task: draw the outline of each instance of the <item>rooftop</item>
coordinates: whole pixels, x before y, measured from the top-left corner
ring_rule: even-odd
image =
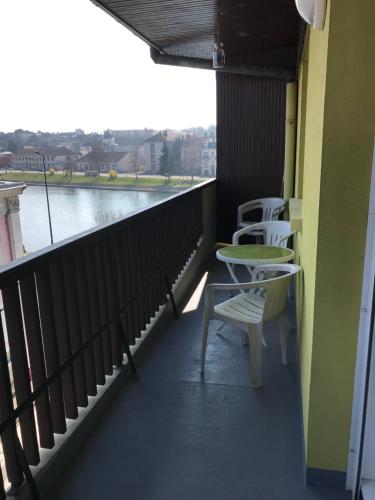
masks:
[[[112,152],[96,151],[92,151],[81,157],[79,161],[82,162],[116,162],[122,159],[128,153],[124,152]]]

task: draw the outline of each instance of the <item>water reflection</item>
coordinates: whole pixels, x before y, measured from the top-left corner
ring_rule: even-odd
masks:
[[[120,191],[100,189],[49,187],[49,195],[54,242],[57,242],[98,225],[97,221],[106,221],[114,215],[125,215],[150,205],[169,196],[169,193],[134,191]],[[23,240],[26,250],[30,252],[49,246],[50,242],[45,189],[41,186],[29,186],[20,197],[20,215]]]

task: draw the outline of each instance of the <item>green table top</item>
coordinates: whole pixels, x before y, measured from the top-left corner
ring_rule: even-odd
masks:
[[[249,265],[249,266],[256,265],[263,263],[275,263],[288,262],[294,258],[294,251],[290,249],[282,247],[263,245],[232,245],[219,249],[216,254],[218,259],[225,262]]]

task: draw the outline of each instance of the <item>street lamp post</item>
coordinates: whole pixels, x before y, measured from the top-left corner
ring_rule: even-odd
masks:
[[[46,195],[47,206],[50,235],[51,245],[54,243],[53,240],[53,236],[51,219],[50,208],[48,190],[47,184],[46,169],[45,160],[45,156],[44,154],[37,151],[34,153],[42,157],[43,164],[44,180]]]

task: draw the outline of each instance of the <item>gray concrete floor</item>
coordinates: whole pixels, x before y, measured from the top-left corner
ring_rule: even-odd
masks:
[[[72,463],[64,471],[50,496],[50,500],[97,500],[101,499],[174,500],[215,500],[225,498],[233,500],[334,500],[350,498],[350,494],[331,489],[321,490],[304,487],[304,474],[301,420],[295,330],[289,332],[289,367],[282,367],[278,338],[272,324],[265,331],[268,346],[263,352],[263,388],[255,389],[249,388],[248,361],[248,347],[241,344],[241,335],[228,325],[216,335],[217,322],[211,322],[205,378],[198,373],[202,311],[202,299],[197,310],[184,313],[179,320],[174,320],[139,366],[139,379],[128,381]],[[229,281],[224,268],[218,263],[213,262],[209,274],[209,281]],[[289,311],[293,313],[293,304],[289,303]]]

